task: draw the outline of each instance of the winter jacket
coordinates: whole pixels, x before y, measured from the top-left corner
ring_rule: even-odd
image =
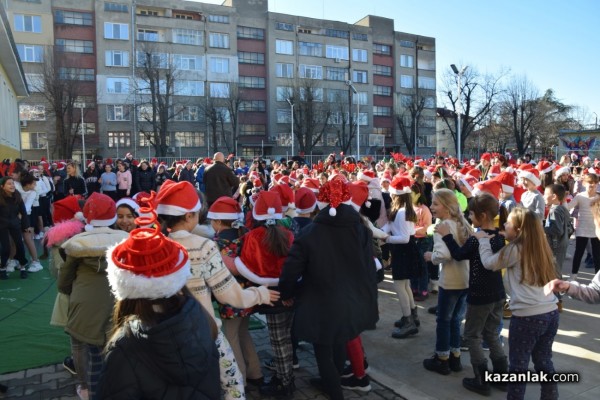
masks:
[[[195,171],[192,169],[187,169],[187,167],[184,167],[181,171],[179,175],[179,182],[186,181],[190,182],[194,188],[196,183],[195,178]]]
[[[136,175],[137,183],[137,188],[142,192],[150,193],[151,191],[156,189],[155,179],[155,175],[153,171],[149,168],[145,170],[139,169]]]
[[[69,175],[64,181],[64,194],[69,196],[69,190],[73,188],[73,194],[76,195],[82,195],[82,196],[86,195],[87,191],[85,180],[81,176],[77,176],[73,177]]]
[[[239,186],[239,179],[228,166],[221,162],[218,161],[206,168],[203,177],[203,181],[205,185],[206,189],[207,202],[211,204],[216,201],[219,197],[224,196],[231,197],[234,190]]]
[[[312,223],[305,227],[294,241],[283,267],[279,282],[279,287],[282,301],[293,297],[298,279],[302,277],[303,289],[296,297],[295,331],[298,339],[320,344],[344,343],[348,340],[354,338],[367,329],[373,329],[378,318],[376,271],[369,229],[362,223],[360,215],[349,205],[339,204],[336,217],[329,216],[329,206],[320,211]]]
[[[0,229],[15,228],[24,231],[29,227],[29,219],[27,215],[24,203],[21,199],[17,200],[15,195],[8,197],[0,193]]]
[[[99,192],[100,190],[100,185],[98,181],[100,174],[96,169],[90,170],[92,169],[89,169],[84,172],[83,177],[85,180],[88,195],[90,195],[95,192]]]
[[[137,318],[126,323],[109,343],[98,387],[97,399],[110,400],[126,399],[203,400],[221,399],[219,377],[219,355],[210,331],[207,315],[193,298],[188,298],[178,313],[151,327],[144,326]]]
[[[119,190],[126,190],[130,192],[131,192],[132,186],[132,175],[130,171],[126,170],[122,172],[121,171],[117,172],[117,186]]]

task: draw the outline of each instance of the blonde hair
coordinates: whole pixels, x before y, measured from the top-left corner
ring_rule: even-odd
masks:
[[[528,209],[521,207],[516,207],[511,212],[508,217],[517,232],[517,237],[507,246],[502,249],[499,258],[499,262],[503,263],[506,254],[510,251],[516,250],[520,252],[521,278],[520,283],[541,287],[550,281],[556,278],[555,261],[544,232],[541,221],[536,213]]]
[[[471,227],[460,210],[460,207],[456,195],[452,190],[446,189],[439,189],[434,192],[433,196],[442,206],[448,210],[450,217],[457,225],[457,242],[462,246],[473,232]]]

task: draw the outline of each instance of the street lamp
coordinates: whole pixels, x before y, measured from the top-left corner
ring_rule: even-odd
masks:
[[[457,130],[457,157],[460,163],[462,158],[461,155],[461,123],[462,105],[461,101],[462,95],[461,79],[467,67],[465,66],[459,71],[455,64],[451,64],[452,71],[457,75],[458,81],[457,80],[458,89],[458,107]]]
[[[598,129],[598,116],[595,111],[594,113],[593,111],[593,113],[595,116],[595,129]]]
[[[80,126],[80,130],[82,142],[82,167],[85,171],[86,165],[86,156],[85,139],[84,118],[84,114],[83,110],[84,110],[86,104],[83,102],[79,103],[75,103],[74,106],[80,108],[81,120]]]
[[[294,155],[294,144],[295,140],[294,135],[294,104],[290,98],[286,98],[286,100],[290,106],[291,108],[291,156],[293,159]]]
[[[359,112],[360,102],[358,96],[356,96],[357,112],[356,118],[357,134],[357,163],[360,159],[360,135]],[[350,80],[347,80],[346,83],[352,91],[354,95],[357,95],[357,91]]]

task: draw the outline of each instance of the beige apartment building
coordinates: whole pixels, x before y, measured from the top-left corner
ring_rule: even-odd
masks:
[[[73,158],[80,158],[85,144],[86,159],[95,154],[113,158],[132,152],[138,158],[152,157],[157,153],[154,144],[159,143],[166,156],[189,158],[210,155],[216,149],[249,157],[259,155],[283,156],[302,153],[318,155],[345,150],[347,154],[357,154],[358,136],[361,156],[387,154],[391,151],[408,152],[404,139],[417,137],[417,154],[432,154],[436,151],[435,39],[396,31],[392,19],[372,15],[351,23],[268,12],[268,0],[227,0],[221,5],[178,0],[103,1],[87,0],[6,0],[7,12],[28,81],[33,95],[20,104],[21,135],[24,157],[34,159],[44,156],[58,158],[56,115],[44,99],[41,72],[49,54],[61,62],[62,75],[78,81],[74,106],[68,109],[68,121],[76,135],[58,137],[73,140]],[[154,100],[167,103],[160,114]]]

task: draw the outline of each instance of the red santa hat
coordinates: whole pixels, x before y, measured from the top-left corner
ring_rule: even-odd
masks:
[[[207,216],[208,218],[214,220],[243,220],[243,214],[240,205],[237,201],[230,197],[226,196],[222,196],[217,199],[210,207]]]
[[[480,160],[485,160],[489,162],[491,162],[491,154],[486,152],[481,155]]]
[[[91,168],[93,165],[95,168],[95,163],[94,161],[90,161],[87,165],[87,168]]]
[[[258,221],[262,221],[277,220],[283,218],[283,210],[279,194],[273,191],[260,191],[256,199],[252,212],[253,218]],[[269,225],[272,222],[268,222]]]
[[[70,220],[77,217],[77,219],[82,220],[84,219],[82,211],[79,202],[75,196],[68,196],[64,198],[53,203],[53,214],[52,212],[53,222],[56,224],[60,222]]]
[[[294,193],[292,189],[286,184],[280,184],[272,187],[269,191],[277,193],[280,197],[283,212],[287,211],[290,207],[295,209],[294,198]]]
[[[152,164],[157,164],[158,162],[157,158],[152,158],[151,161]]]
[[[106,165],[111,165],[112,167],[113,161],[111,158],[107,158],[105,164]]]
[[[290,177],[286,175],[282,175],[278,181],[279,186],[280,185],[284,185],[289,186],[290,182]]]
[[[539,172],[542,173],[546,174],[550,172],[554,169],[554,165],[548,161],[544,160],[543,160],[539,162],[536,167]]]
[[[521,185],[515,186],[515,187],[513,195],[515,199],[515,200],[518,204],[521,200],[521,198],[522,194],[527,190],[522,187]]]
[[[116,206],[114,201],[107,195],[95,192],[86,200],[83,210],[83,214],[87,224],[85,228],[87,232],[90,231],[95,227],[107,227],[111,226],[115,223],[117,218],[116,213]]]
[[[170,180],[166,180],[155,199],[156,203],[156,212],[159,214],[175,216],[179,216],[184,215],[189,212],[198,212],[201,208],[201,204],[200,199],[196,190],[189,182],[185,181],[177,182]]]
[[[499,198],[502,185],[499,181],[493,180],[489,180],[476,183],[473,191],[473,195],[476,195],[481,192],[487,192],[493,195],[497,199]]]
[[[150,214],[151,218],[136,218],[136,224],[145,226],[154,224],[154,228],[139,228],[132,231],[127,239],[107,251],[107,275],[111,290],[117,300],[132,299],[150,299],[169,298],[181,290],[191,276],[191,268],[187,251],[182,245],[164,236],[161,232],[161,227],[156,218],[156,212],[151,208],[144,207],[141,211],[145,214]],[[153,203],[154,192],[148,203]]]
[[[370,207],[371,203],[368,201],[369,197],[369,190],[368,185],[364,182],[359,180],[359,181],[348,183],[348,189],[350,193],[351,197],[351,204],[358,212],[364,203],[366,207]]]
[[[412,184],[409,178],[405,176],[395,176],[392,181],[388,190],[390,194],[397,195],[408,194],[412,193],[411,188]]]
[[[489,176],[492,177],[498,176],[501,172],[500,165],[496,164],[491,167],[488,173]]]
[[[283,175],[280,173],[276,173],[272,175],[272,181],[276,184],[278,184],[280,179]]]
[[[253,188],[263,188],[263,183],[261,179],[257,178],[256,177],[253,181]]]
[[[313,192],[315,194],[319,192],[320,185],[320,181],[318,179],[314,178],[304,178],[302,182],[301,187],[307,188]]]
[[[510,173],[505,171],[500,174],[494,178],[496,181],[500,182],[502,191],[506,193],[513,193],[515,188],[515,182],[514,175]]]
[[[317,196],[318,205],[319,209],[323,209],[329,204],[329,216],[335,217],[337,213],[336,208],[341,204],[348,204],[351,198],[350,193],[347,188],[346,181],[339,173],[334,179],[328,181],[321,187]]]
[[[316,201],[317,201],[315,193],[311,190],[305,187],[301,187],[295,191],[295,200],[296,212],[299,214],[308,214],[313,212],[316,206]]]
[[[59,161],[57,164],[57,170],[61,170],[65,169],[66,165],[67,164],[63,161]]]
[[[250,171],[248,175],[249,180],[253,180],[252,181],[256,179],[260,179],[260,174],[255,170],[251,171]]]
[[[203,162],[208,165],[212,164],[213,163],[212,159],[207,157],[208,158],[204,158]]]
[[[470,174],[468,174],[463,177],[460,178],[460,182],[471,192],[473,192],[475,184],[479,183],[479,179]]]
[[[374,180],[376,176],[374,171],[370,170],[363,170],[358,172],[357,177],[360,180],[364,181],[368,183]]]
[[[524,178],[530,180],[536,187],[540,186],[541,182],[539,176],[539,171],[536,169],[530,168],[532,169],[524,169],[520,170],[518,174],[520,178]]]
[[[386,182],[391,183],[392,179],[392,177],[389,171],[385,171],[381,177],[380,179],[380,183]]]
[[[555,178],[557,179],[563,175],[568,175],[572,172],[571,171],[569,167],[560,167],[562,168],[558,168],[555,173]]]

